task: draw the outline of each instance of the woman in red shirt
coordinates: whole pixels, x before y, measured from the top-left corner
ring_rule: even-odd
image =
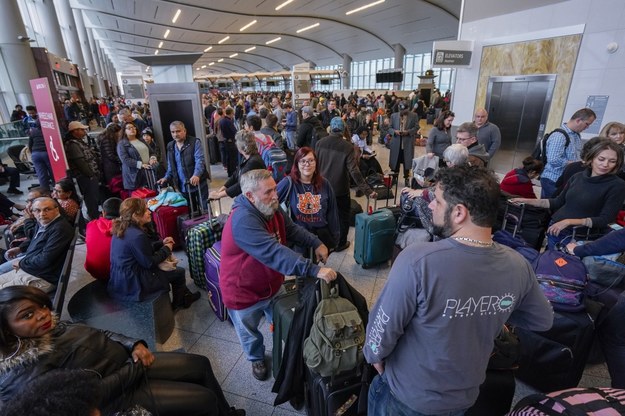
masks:
[[[529,156],[523,160],[523,167],[512,170],[506,174],[500,184],[500,189],[507,193],[525,198],[537,199],[533,189],[532,179],[538,178],[544,167],[542,161],[535,159]]]

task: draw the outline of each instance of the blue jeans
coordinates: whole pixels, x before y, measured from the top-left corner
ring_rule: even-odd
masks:
[[[275,297],[284,292],[284,288],[282,287],[273,297],[260,301],[253,305],[247,308],[239,310],[228,309],[228,312],[244,352],[248,361],[264,361],[265,347],[262,333],[258,329],[263,314],[269,323],[273,323],[273,301]]]
[[[286,133],[287,144],[288,148],[293,150],[296,148],[295,139],[295,131],[291,131],[287,130]]]
[[[454,416],[464,416],[466,409],[458,411],[449,412],[432,415],[424,414],[411,409],[396,398],[390,389],[384,374],[375,377],[369,389],[368,400],[368,410],[367,414],[370,416]]]
[[[541,199],[550,198],[555,192],[557,188],[555,182],[549,179],[541,177],[540,181],[541,185]]]
[[[38,152],[32,152],[32,160],[37,177],[38,177],[39,183],[42,188],[50,190],[52,185],[54,184],[52,181],[52,171],[49,159],[47,152]]]

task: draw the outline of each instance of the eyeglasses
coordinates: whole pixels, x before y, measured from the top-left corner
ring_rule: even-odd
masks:
[[[314,159],[300,159],[298,163],[301,165],[308,166],[316,164],[316,160]]]
[[[472,137],[456,137],[457,141],[466,141],[471,140]]]
[[[46,207],[41,209],[37,208],[33,209],[32,212],[35,213],[47,213],[52,211],[58,208],[56,207]]]

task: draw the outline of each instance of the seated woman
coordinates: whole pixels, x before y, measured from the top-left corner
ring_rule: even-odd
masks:
[[[556,190],[552,196],[552,198],[556,198],[560,194],[571,177],[576,173],[584,171],[586,168],[584,161],[588,152],[595,144],[599,142],[602,138],[601,136],[597,136],[588,140],[583,144],[582,149],[580,153],[580,160],[573,162],[567,164],[562,174],[556,182]]]
[[[316,166],[316,155],[310,147],[302,147],[296,153],[290,175],[282,179],[277,186],[278,197],[281,203],[285,203],[289,207],[289,212],[295,223],[302,226],[315,235],[331,250],[337,246],[339,238],[339,228],[338,210],[335,196],[331,186],[327,180],[322,177]]]
[[[511,202],[519,202],[538,207],[552,209],[553,215],[547,231],[549,249],[554,249],[559,242],[572,235],[572,226],[582,226],[595,229],[601,233],[606,233],[608,224],[614,221],[623,204],[623,197],[625,190],[625,182],[616,175],[620,171],[623,164],[623,149],[614,142],[601,137],[587,153],[583,161],[587,169],[572,176],[561,193],[557,198],[547,199],[512,198]]]
[[[201,297],[199,292],[192,293],[185,285],[185,269],[175,266],[172,270],[166,271],[159,269],[159,264],[165,261],[171,256],[174,243],[172,236],[165,237],[162,242],[153,243],[146,231],[146,227],[151,221],[151,214],[144,199],[128,198],[120,205],[119,218],[113,219],[113,237],[111,243],[111,267],[107,290],[111,297],[121,300],[141,301],[150,295],[164,291],[168,291],[171,284],[173,302],[171,306],[175,309],[186,308]]]
[[[121,168],[122,170],[123,186],[126,191],[132,191],[147,185],[147,181],[145,169],[152,169],[153,166],[158,164],[154,152],[143,139],[137,135],[137,129],[132,122],[124,123],[124,133],[121,139],[117,145],[117,152],[122,164]]]
[[[213,373],[209,360],[203,356],[181,353],[151,353],[144,341],[70,322],[59,322],[58,317],[51,311],[52,305],[49,296],[37,288],[26,286],[12,286],[0,290],[0,351],[1,357],[0,400],[5,403],[12,400],[27,384],[54,369],[82,369],[98,375],[100,390],[102,395],[98,408],[106,415],[138,405],[160,416],[189,415],[244,416],[245,412],[230,407]]]
[[[625,146],[625,124],[618,122],[608,122],[601,130],[598,136],[606,137],[610,139],[621,146]]]
[[[227,196],[233,198],[241,194],[239,179],[241,175],[251,170],[258,169],[265,169],[266,167],[264,162],[259,154],[254,133],[246,130],[239,130],[235,137],[235,142],[237,149],[242,156],[239,165],[232,176],[228,178],[222,187],[215,191],[209,193],[209,199],[220,199]]]
[[[356,128],[352,136],[351,141],[359,150],[359,168],[362,174],[365,178],[371,174],[377,173],[384,174],[381,166],[376,158],[376,153],[367,143],[367,139],[369,135],[369,130],[364,125]]]
[[[542,161],[535,159],[531,156],[529,156],[522,161],[523,167],[511,170],[505,175],[500,184],[500,189],[509,194],[525,198],[537,199],[533,189],[532,179],[537,178],[543,170],[543,165]]]
[[[73,224],[80,210],[80,206],[81,202],[76,192],[72,179],[68,178],[63,178],[56,183],[52,192],[52,196],[57,202],[62,209],[63,213],[70,223]]]

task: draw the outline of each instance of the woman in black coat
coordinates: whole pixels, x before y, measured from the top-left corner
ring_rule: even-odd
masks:
[[[180,353],[151,353],[145,342],[111,332],[95,329],[84,325],[61,322],[51,310],[52,306],[49,296],[37,288],[26,286],[12,286],[0,290],[0,401],[7,403],[31,381],[54,369],[82,369],[99,374],[102,397],[99,407],[103,414],[109,414],[139,405],[160,416],[173,415],[196,415],[243,416],[245,412],[230,407],[214,375],[209,360],[203,356]]]
[[[235,137],[235,141],[237,149],[242,157],[238,167],[231,177],[230,176],[223,186],[217,190],[209,193],[209,198],[216,200],[228,196],[233,198],[241,194],[241,189],[239,181],[240,177],[248,171],[256,169],[266,169],[266,166],[260,155],[259,155],[254,133],[243,130],[240,130]]]

